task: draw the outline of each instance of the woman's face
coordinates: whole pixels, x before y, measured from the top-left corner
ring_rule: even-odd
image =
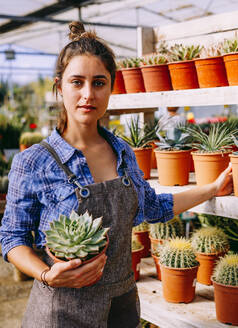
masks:
[[[67,112],[67,126],[72,128],[78,126],[78,124],[95,124],[104,114],[107,108],[110,94],[111,94],[111,76],[101,60],[95,56],[89,55],[79,55],[72,58],[68,64],[63,74],[61,84],[59,88],[59,91],[63,98],[64,105]]]

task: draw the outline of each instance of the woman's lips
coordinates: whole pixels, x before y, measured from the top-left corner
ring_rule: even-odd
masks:
[[[88,112],[96,109],[97,108],[91,105],[84,105],[76,107],[86,112]]]

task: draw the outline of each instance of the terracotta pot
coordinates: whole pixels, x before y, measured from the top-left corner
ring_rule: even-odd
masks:
[[[224,285],[218,283],[213,280],[214,292],[216,310],[216,314],[217,320],[218,320],[223,323],[237,326],[238,324],[238,286],[234,286]]]
[[[154,254],[152,253],[157,252],[158,245],[162,245],[164,241],[165,240],[160,239],[156,239],[151,237],[152,236],[149,236],[151,244],[151,253]]]
[[[157,279],[161,281],[161,273],[160,264],[159,260],[160,258],[152,254],[152,258],[153,257],[156,268],[157,274]]]
[[[197,72],[198,80],[200,88],[218,87],[221,86],[228,86],[228,84],[225,67],[222,55],[217,57],[214,57],[197,59],[195,60],[195,64]]]
[[[139,241],[144,247],[144,248],[141,253],[141,257],[144,258],[149,256],[150,254],[150,249],[151,245],[149,235],[149,231],[134,231],[134,234],[137,235]]]
[[[148,179],[150,178],[151,164],[151,158],[152,148],[133,148],[139,168],[143,171],[144,175],[144,179]]]
[[[170,63],[168,65],[171,78],[172,86],[174,90],[190,89],[199,88],[198,80],[197,78],[197,74],[194,61],[192,60],[190,61],[186,61]]]
[[[197,152],[192,152],[193,160],[194,160],[195,172],[196,179],[197,185],[201,186],[207,184],[214,182],[221,172],[226,169],[229,164],[229,152],[221,153],[202,153],[195,151]]]
[[[122,71],[125,87],[127,93],[132,93],[145,92],[144,82],[140,68],[124,68],[126,69],[122,69]]]
[[[161,273],[162,277],[163,295],[166,301],[174,303],[190,303],[194,299],[195,295],[196,278],[198,266],[190,268],[170,268],[160,264]]]
[[[224,59],[225,66],[228,82],[230,86],[237,85],[238,85],[238,73],[237,75],[238,67],[238,53],[230,53],[232,54],[227,54],[223,56],[223,61]]]
[[[152,147],[151,160],[151,169],[155,169],[157,168],[157,164],[156,160],[155,151],[153,151],[157,148],[157,144],[156,146],[155,142],[151,142],[150,145]]]
[[[101,251],[100,253],[93,257],[87,260],[83,261],[83,265],[91,262],[95,260],[100,256],[105,253],[108,247],[109,242],[109,238],[107,234],[107,243]],[[50,250],[46,245],[45,250],[48,255],[54,262],[55,263],[65,262],[68,260],[64,260],[56,257]],[[101,280],[99,279],[101,278],[97,279],[90,284],[85,286],[86,287],[90,286],[94,284],[98,281]]]
[[[180,186],[188,184],[189,176],[190,163],[189,156],[190,152],[189,150],[169,151],[163,151],[156,149],[155,152],[157,163],[159,183],[165,186],[169,186],[180,185]]]
[[[199,266],[197,274],[197,281],[202,284],[208,285],[212,285],[211,277],[213,273],[213,270],[216,264],[216,262],[219,258],[224,256],[227,253],[223,252],[221,253],[214,253],[208,254],[200,253],[196,253],[196,258],[200,265]]]
[[[120,70],[116,71],[115,80],[112,92],[112,94],[122,94],[126,93],[123,77],[122,72],[123,71]]]
[[[21,152],[30,147],[31,146],[23,145],[25,144],[20,144],[19,149],[20,147],[20,152]]]
[[[140,266],[141,256],[143,249],[143,247],[140,248],[140,249],[133,251],[132,252],[132,268],[134,272],[134,275],[135,281],[138,281],[140,277]]]
[[[191,153],[196,150],[194,149],[193,148],[190,152],[189,159],[190,163],[189,168],[190,166],[189,172],[195,172],[195,170],[193,158]]]
[[[163,91],[172,90],[172,88],[171,81],[167,64],[163,64],[159,65],[152,65],[142,66],[141,69],[142,74],[144,82],[144,84],[146,92],[150,92]]]
[[[236,155],[230,154],[229,157],[230,155],[230,160],[232,164],[232,174],[233,178],[234,192],[235,196],[238,196],[238,156]]]

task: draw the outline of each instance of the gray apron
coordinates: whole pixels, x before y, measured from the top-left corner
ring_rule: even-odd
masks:
[[[22,328],[126,328],[133,328],[140,327],[140,308],[138,295],[131,263],[131,234],[134,218],[137,210],[138,204],[137,194],[125,170],[125,175],[112,180],[94,184],[82,187],[76,180],[76,178],[68,168],[61,163],[59,158],[55,151],[46,142],[41,143],[52,155],[68,176],[68,181],[78,186],[75,190],[79,205],[78,213],[83,214],[87,209],[94,218],[103,216],[103,227],[110,227],[109,234],[109,245],[106,253],[108,258],[101,279],[95,284],[89,287],[83,287],[79,289],[73,288],[62,288],[45,287],[37,280],[34,281],[33,287],[29,298],[27,307],[22,324]],[[44,253],[44,260],[49,266],[53,265],[52,260]]]

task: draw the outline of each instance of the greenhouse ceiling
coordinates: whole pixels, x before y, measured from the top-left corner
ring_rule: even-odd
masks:
[[[57,54],[64,44],[68,41],[67,36],[68,31],[67,24],[72,20],[80,20],[84,22],[86,27],[90,27],[96,30],[99,36],[103,37],[111,46],[115,52],[118,58],[132,56],[136,56],[136,26],[159,26],[167,24],[171,24],[215,14],[238,10],[238,0],[128,0],[20,0],[0,0],[0,54],[4,52],[6,48],[11,47],[20,54],[26,52],[35,52],[39,57],[43,51],[45,55],[51,53],[51,61],[54,54]]]

